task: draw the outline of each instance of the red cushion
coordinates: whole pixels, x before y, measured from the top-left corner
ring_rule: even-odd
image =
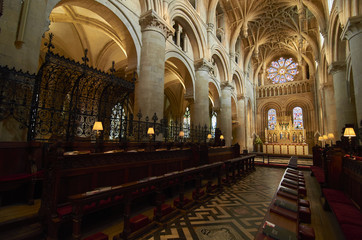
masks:
[[[150,221],[148,217],[144,215],[140,214],[130,219],[130,224],[131,232],[133,232],[147,225],[149,222]]]
[[[26,179],[31,177],[31,174],[26,174],[20,173],[22,174],[15,174],[4,176],[0,176],[0,182],[11,181],[21,180]]]
[[[361,161],[362,161],[362,157],[356,156],[356,160]]]
[[[108,235],[107,235],[103,233],[99,232],[97,233],[92,235],[82,240],[108,240]]]
[[[299,200],[299,205],[302,206],[306,207],[310,207],[310,202],[308,200],[300,199]]]
[[[362,235],[362,227],[350,224],[341,224],[341,228],[343,233],[344,233],[346,240],[360,240]]]
[[[309,208],[307,207],[299,206],[299,217],[301,222],[307,223],[311,223],[311,212]]]
[[[114,197],[114,200],[117,201],[122,200],[124,197],[124,195],[118,195]]]
[[[358,225],[361,229],[362,227],[362,215],[359,211],[355,206],[342,203],[331,203],[330,206],[334,213],[337,219],[340,224],[347,224]]]
[[[91,204],[88,204],[83,207],[83,209],[84,211],[88,211],[96,207],[96,202],[92,202]]]
[[[161,216],[164,216],[170,213],[170,211],[171,213],[173,209],[172,208],[169,204],[162,204],[161,207]],[[154,208],[154,215],[156,215],[157,208]]]
[[[104,199],[100,200],[99,204],[100,206],[108,204],[111,202],[111,197],[106,198],[108,199],[102,200]]]
[[[314,240],[315,238],[315,233],[313,228],[309,226],[302,224],[300,224],[299,227],[298,232],[299,230],[300,239],[303,240]]]
[[[323,188],[322,191],[325,198],[330,204],[335,203],[342,203],[350,205],[353,205],[353,202],[341,191],[333,189]]]
[[[57,214],[58,212],[59,217],[62,217],[71,213],[72,211],[72,205],[67,205],[60,207],[57,209]]]

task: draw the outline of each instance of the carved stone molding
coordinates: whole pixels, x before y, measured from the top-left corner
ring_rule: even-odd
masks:
[[[333,75],[334,74],[341,71],[345,71],[346,70],[346,66],[345,62],[339,61],[338,62],[334,62],[329,65],[328,68],[328,73]]]
[[[194,102],[194,95],[192,94],[186,94],[185,93],[184,98],[191,106]]]
[[[205,71],[209,72],[214,69],[213,68],[212,64],[210,62],[203,58],[204,59],[200,59],[194,62],[195,70],[198,71]]]
[[[141,16],[139,21],[142,31],[142,32],[147,31],[157,31],[163,34],[166,39],[170,36],[172,36],[173,35],[175,30],[166,22],[154,11],[150,10]]]
[[[227,90],[231,91],[235,88],[228,82],[222,82],[221,85],[221,89],[224,90],[224,89]]]
[[[355,36],[356,35],[360,34],[362,31],[362,16],[355,16],[349,18],[347,23],[341,35],[341,39],[344,40],[344,39],[349,40]]]
[[[237,96],[237,100],[244,100],[245,98],[244,94],[238,94]]]
[[[214,24],[212,23],[208,23],[207,25],[207,29],[208,33],[210,30],[212,32],[214,28]]]

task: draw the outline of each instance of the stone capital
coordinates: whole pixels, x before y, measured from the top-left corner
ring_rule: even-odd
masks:
[[[244,94],[238,94],[237,96],[237,100],[244,100],[245,98]]]
[[[212,64],[208,61],[206,59],[202,58],[203,59],[200,59],[194,62],[195,70],[198,71],[205,71],[210,72],[213,68]]]
[[[221,89],[223,90],[227,90],[232,91],[234,88],[230,83],[226,81],[227,82],[222,82],[221,85]]]
[[[341,61],[337,61],[339,62],[334,62],[329,65],[328,68],[328,73],[333,75],[334,74],[341,71],[345,71],[346,70],[346,66],[345,62]]]
[[[212,23],[208,23],[207,25],[207,29],[208,33],[210,30],[212,32],[214,28],[214,24]]]
[[[191,106],[194,102],[194,95],[190,94],[186,94],[185,93],[184,98]]]
[[[167,40],[168,37],[173,35],[175,30],[154,11],[150,10],[146,12],[140,17],[139,23],[141,27],[141,32],[148,31],[155,31],[159,32],[164,35],[164,36]]]
[[[349,40],[351,39],[362,32],[362,16],[354,16],[349,18],[345,27],[341,35],[341,39],[344,40]]]

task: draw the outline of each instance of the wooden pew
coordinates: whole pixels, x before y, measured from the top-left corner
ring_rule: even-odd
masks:
[[[15,191],[22,186],[26,186],[26,196],[24,197],[29,204],[33,204],[34,200],[34,187],[37,180],[41,177],[42,171],[43,151],[43,147],[41,143],[31,142],[0,142],[0,191],[2,195],[10,191]],[[1,204],[1,195],[0,196],[0,206]]]
[[[202,175],[207,172],[217,172],[220,176],[223,163],[219,162],[175,172],[156,177],[152,177],[133,182],[128,183],[117,186],[113,186],[99,191],[92,191],[80,194],[69,196],[69,199],[73,207],[73,239],[81,239],[81,224],[84,213],[84,209],[88,210],[87,206],[92,206],[92,211],[104,208],[102,205],[102,201],[108,200],[111,202],[117,202],[121,201],[124,205],[123,218],[124,216],[124,229],[121,235],[122,239],[132,239],[149,229],[155,226],[155,223],[149,224],[143,228],[136,231],[132,231],[130,225],[131,207],[132,201],[143,196],[132,194],[135,192],[142,192],[143,189],[150,189],[147,194],[157,193],[156,209],[154,219],[158,223],[163,222],[164,221],[161,209],[163,203],[162,190],[169,187],[171,182],[175,184],[184,185],[185,182],[194,179],[202,178]],[[180,199],[183,199],[183,192],[180,190]],[[221,184],[219,180],[219,185]]]
[[[70,219],[70,214],[72,210],[68,197],[74,195],[91,191],[95,189],[110,186],[116,186],[150,177],[159,176],[172,172],[181,171],[187,168],[197,167],[200,160],[196,158],[198,149],[190,149],[170,151],[138,152],[121,152],[99,153],[79,152],[73,155],[64,155],[64,150],[61,143],[57,143],[52,145],[48,154],[45,173],[46,179],[44,182],[41,209],[40,207],[39,213],[47,230],[48,239],[56,239],[58,234],[58,229],[61,223]]]
[[[300,199],[302,193],[298,190],[301,183],[304,187],[304,177],[299,171],[289,168],[288,167],[285,171],[277,190],[273,197],[263,221],[259,228],[255,238],[256,240],[287,239],[314,239],[314,229],[304,224],[300,224],[301,222],[310,223],[310,208],[303,204],[310,202]],[[286,182],[289,187],[285,187]],[[293,182],[293,184],[289,183]]]
[[[225,183],[229,184],[236,181],[239,178],[253,170],[255,170],[255,156],[257,155],[244,155],[246,156],[242,156],[230,159],[225,161]]]

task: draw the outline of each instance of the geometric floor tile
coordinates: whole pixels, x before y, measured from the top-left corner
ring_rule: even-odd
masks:
[[[184,216],[175,220],[163,229],[154,233],[150,236],[145,237],[148,240],[206,240],[234,240],[253,239],[265,215],[267,209],[283,174],[285,169],[257,167],[257,170],[248,175],[238,182],[229,187],[225,187],[223,192],[189,212]]]

